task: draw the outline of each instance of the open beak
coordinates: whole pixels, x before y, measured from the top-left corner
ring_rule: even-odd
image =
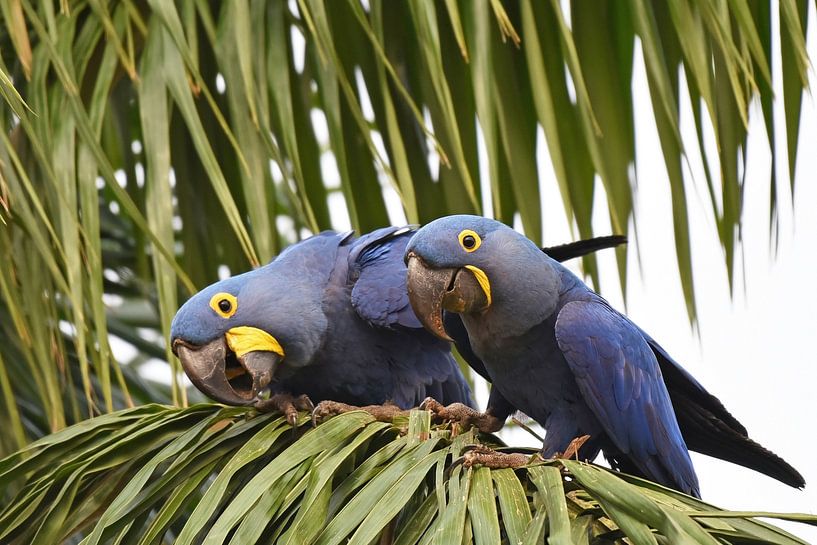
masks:
[[[443,319],[443,310],[461,314],[484,311],[491,305],[491,294],[490,283],[483,270],[470,265],[460,268],[433,269],[428,267],[422,259],[414,253],[409,253],[408,258],[407,288],[410,304],[421,323],[431,332],[443,340],[453,341],[444,330]]]
[[[248,405],[258,400],[258,394],[272,382],[276,368],[283,356],[282,351],[278,352],[266,349],[256,350],[244,350],[238,347],[229,334],[225,337],[220,337],[204,345],[195,345],[178,338],[173,340],[172,349],[181,362],[185,372],[197,388],[210,398],[228,405]]]

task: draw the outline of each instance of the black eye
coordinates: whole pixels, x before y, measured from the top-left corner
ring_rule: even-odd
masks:
[[[474,236],[470,235],[465,235],[462,240],[462,244],[466,249],[470,249],[474,248],[476,244],[476,240]]]
[[[232,309],[232,305],[230,301],[226,299],[221,299],[218,303],[218,307],[222,312],[227,313]]]

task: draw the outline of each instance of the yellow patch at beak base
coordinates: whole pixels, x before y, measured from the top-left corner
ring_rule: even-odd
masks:
[[[477,280],[485,295],[487,300],[487,306],[491,305],[492,300],[490,283],[487,276],[484,271],[475,266],[471,265],[465,265],[465,268],[472,272],[474,276]]]
[[[268,333],[260,329],[248,326],[240,326],[229,329],[225,335],[228,346],[239,358],[243,357],[246,353],[256,351],[266,351],[275,353],[284,358],[284,350],[276,339]]]

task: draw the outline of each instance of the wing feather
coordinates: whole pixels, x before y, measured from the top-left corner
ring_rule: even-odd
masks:
[[[575,301],[567,304],[560,310],[556,323],[556,340],[575,377],[583,398],[600,422],[617,449],[627,457],[652,480],[674,483],[678,489],[698,495],[698,482],[685,444],[655,355],[638,328],[625,317],[602,302],[592,301]]]
[[[373,325],[384,327],[402,326],[413,329],[423,329],[421,324],[412,310],[408,300],[406,281],[407,270],[403,260],[404,251],[413,231],[407,228],[388,227],[374,231],[356,240],[348,256],[350,281],[354,282],[351,297],[352,305],[358,315]]]

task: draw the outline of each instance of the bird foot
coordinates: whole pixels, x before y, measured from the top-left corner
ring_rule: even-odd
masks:
[[[424,400],[420,406],[421,409],[430,411],[438,419],[457,423],[464,429],[469,429],[473,426],[483,433],[493,433],[501,429],[505,422],[488,412],[480,412],[461,403],[455,403],[445,406],[429,396]]]
[[[476,466],[487,467],[493,469],[502,469],[509,468],[514,469],[525,466],[530,462],[531,457],[520,453],[501,453],[484,446],[478,446],[473,449],[466,452],[463,456],[463,467],[470,468]]]
[[[408,416],[409,412],[392,403],[385,403],[382,405],[356,406],[328,400],[319,403],[312,412],[312,417],[313,425],[328,418],[351,411],[362,410],[372,415],[378,421],[391,423],[395,417],[402,416]]]
[[[298,411],[312,412],[315,408],[312,402],[307,395],[294,396],[287,393],[280,393],[272,396],[269,399],[257,401],[254,406],[257,411],[266,413],[271,412],[280,412],[285,416],[289,424],[294,427],[297,425]]]
[[[582,446],[590,439],[590,435],[585,435],[574,438],[569,444],[563,453],[556,453],[553,458],[562,459],[568,459],[575,458],[578,462],[578,453]]]

